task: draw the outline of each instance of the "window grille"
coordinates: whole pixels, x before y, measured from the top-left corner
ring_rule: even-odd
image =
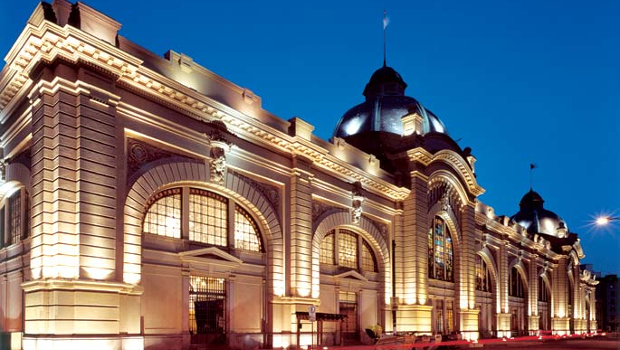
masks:
[[[21,191],[18,191],[9,198],[9,217],[8,228],[10,240],[11,245],[20,241],[22,237],[22,232],[21,209]]]
[[[488,292],[492,292],[492,285],[490,271],[485,260],[479,255],[476,255],[476,289],[481,291]]]
[[[325,264],[334,265],[334,234],[333,232],[326,235],[323,239],[321,243],[320,250],[320,263]]]
[[[374,272],[378,271],[377,270],[377,265],[376,258],[369,244],[364,240],[363,239],[362,250],[362,270]]]
[[[228,200],[221,196],[208,191],[190,188],[189,205],[189,239],[194,241],[221,246],[228,246],[227,237]]]
[[[355,269],[357,268],[357,235],[347,230],[339,230],[338,241],[339,265],[345,267]]]
[[[181,191],[178,187],[174,189],[166,190],[159,193],[151,199],[151,203],[145,217],[143,227],[143,231],[149,233],[168,237],[181,238]]]
[[[258,252],[262,252],[262,247],[258,228],[255,222],[243,208],[236,206],[235,209],[235,248],[243,249]]]

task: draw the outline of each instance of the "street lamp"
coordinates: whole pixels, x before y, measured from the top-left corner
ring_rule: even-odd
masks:
[[[611,221],[620,221],[620,217],[605,216],[601,216],[597,218],[596,219],[595,223],[600,226],[606,225]]]

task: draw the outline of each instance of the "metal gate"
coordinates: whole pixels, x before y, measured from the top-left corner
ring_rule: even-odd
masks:
[[[190,276],[189,307],[189,325],[192,344],[226,344],[226,326],[225,317],[226,299],[225,278],[219,278],[196,276]]]

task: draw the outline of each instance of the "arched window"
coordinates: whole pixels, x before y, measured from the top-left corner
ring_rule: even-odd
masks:
[[[168,237],[181,238],[181,189],[176,188],[163,191],[151,198],[149,208],[145,216],[143,227],[144,232]]]
[[[538,284],[538,300],[544,302],[549,302],[551,299],[549,291],[543,278],[544,277],[539,277]]]
[[[446,222],[441,218],[437,216],[434,220],[434,225],[429,229],[428,236],[428,252],[429,256],[428,265],[428,270],[429,278],[447,281],[453,281],[453,248],[451,236]]]
[[[320,263],[325,264],[334,265],[334,233],[330,233],[324,237],[321,243],[320,254]]]
[[[485,260],[479,255],[476,255],[476,289],[481,291],[488,292],[493,292],[492,287],[491,276],[490,271]]]
[[[362,246],[362,270],[369,271],[377,271],[377,265],[376,258],[369,244],[364,240],[362,240],[363,245]]]
[[[512,296],[522,298],[525,296],[525,289],[523,280],[519,272],[516,267],[513,267],[509,276],[509,296]]]
[[[323,239],[320,246],[320,251],[319,260],[321,264],[336,265],[351,269],[359,269],[363,271],[378,272],[376,257],[369,243],[358,234],[352,231],[345,229],[337,229],[329,232]]]
[[[235,206],[235,232],[234,236],[235,240],[235,248],[253,251],[262,251],[261,242],[259,238],[259,231],[255,222],[247,212],[242,208],[238,206]]]
[[[234,248],[259,252],[263,252],[262,242],[260,232],[255,221],[247,211],[227,198],[215,193],[201,189],[191,188],[175,188],[162,191],[151,198],[143,223],[143,232],[173,238],[187,238],[191,241],[212,245],[227,247],[231,241]],[[234,211],[234,216],[231,223],[229,217],[229,211]],[[184,232],[183,227],[187,227],[188,232]],[[182,208],[188,208],[186,214]]]

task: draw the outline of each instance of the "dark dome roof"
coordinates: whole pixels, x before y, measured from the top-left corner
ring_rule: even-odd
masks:
[[[568,228],[564,220],[552,211],[547,210],[543,208],[544,200],[537,192],[531,190],[524,195],[519,204],[521,210],[510,218],[526,229],[528,233],[535,234],[544,234],[560,238],[567,238]]]
[[[424,107],[415,99],[404,95],[407,86],[400,74],[390,67],[384,66],[373,73],[363,92],[366,101],[348,110],[339,121],[334,132],[333,136],[342,138],[370,131],[383,131],[399,135],[403,135],[402,117],[409,113],[416,112],[423,118],[422,127],[422,134],[433,132],[447,133],[445,127],[438,117]]]

